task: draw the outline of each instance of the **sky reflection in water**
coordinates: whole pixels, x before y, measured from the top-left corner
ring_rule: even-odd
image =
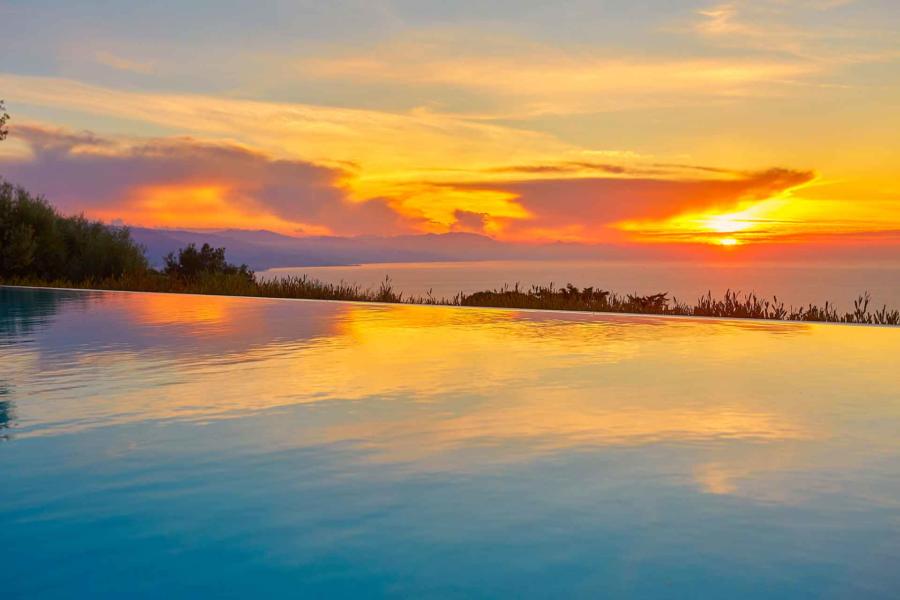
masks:
[[[14,596],[168,594],[497,595],[810,596],[895,596],[900,590],[900,441],[899,330],[869,327],[697,320],[139,294],[0,289],[0,502],[0,559],[16,576],[6,581]]]

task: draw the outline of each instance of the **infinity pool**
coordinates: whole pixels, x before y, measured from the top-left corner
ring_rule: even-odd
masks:
[[[0,559],[3,597],[525,597],[900,598],[900,328],[745,322],[145,294],[0,289]]]

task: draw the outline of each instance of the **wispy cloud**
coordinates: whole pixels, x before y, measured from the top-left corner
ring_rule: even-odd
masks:
[[[378,84],[401,84],[412,87],[437,86],[484,94],[501,99],[508,116],[594,112],[634,108],[640,106],[676,106],[723,98],[754,97],[763,93],[761,85],[766,84],[767,93],[772,93],[772,86],[814,76],[820,72],[819,66],[802,61],[753,57],[673,57],[626,54],[585,47],[549,47],[518,39],[484,40],[471,44],[470,34],[443,31],[408,35],[353,53],[336,51],[330,55],[301,59],[295,63],[298,74],[308,77]]]
[[[153,62],[135,60],[123,57],[108,51],[101,51],[94,52],[94,58],[97,63],[117,70],[141,74],[151,74],[157,69]]]
[[[582,151],[576,146],[562,142],[551,135],[420,110],[398,113],[382,111],[337,108],[318,105],[233,99],[199,94],[154,93],[126,91],[91,85],[67,79],[0,74],[0,89],[15,89],[15,102],[135,121],[157,126],[162,131],[174,130],[224,139],[238,139],[280,157],[296,157],[321,163],[337,159],[365,165],[370,175],[388,170],[395,175],[426,165],[446,165],[449,159],[462,168],[493,163],[499,157],[526,162],[562,156],[580,157]]]
[[[734,0],[699,9],[691,28],[706,39],[721,46],[750,49],[769,54],[778,53],[815,64],[824,73],[831,67],[851,64],[892,61],[900,59],[899,36],[894,28],[876,29],[869,24],[862,30],[846,20],[834,21],[825,18],[837,10],[854,4],[854,0],[814,0],[791,2],[776,0]]]

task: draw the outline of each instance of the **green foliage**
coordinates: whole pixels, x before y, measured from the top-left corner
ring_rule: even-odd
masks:
[[[24,189],[0,180],[0,278],[33,277],[47,280],[64,279],[74,282],[115,277],[148,269],[142,250],[131,238],[127,228],[111,227],[99,222],[86,220],[83,216],[63,217],[43,198],[31,195]]]
[[[177,254],[169,253],[165,258],[164,273],[183,281],[193,282],[212,276],[232,276],[244,279],[250,283],[254,280],[254,273],[244,264],[237,266],[227,262],[225,255],[225,248],[213,248],[209,244],[205,244],[198,250],[195,244],[191,244],[179,250]]]

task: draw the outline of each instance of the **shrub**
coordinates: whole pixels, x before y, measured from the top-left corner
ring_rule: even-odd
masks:
[[[175,253],[169,253],[165,258],[164,274],[188,282],[194,282],[205,277],[216,276],[233,276],[250,282],[254,281],[254,273],[244,264],[238,266],[228,263],[225,257],[225,247],[214,248],[205,242],[199,250],[193,243]]]

